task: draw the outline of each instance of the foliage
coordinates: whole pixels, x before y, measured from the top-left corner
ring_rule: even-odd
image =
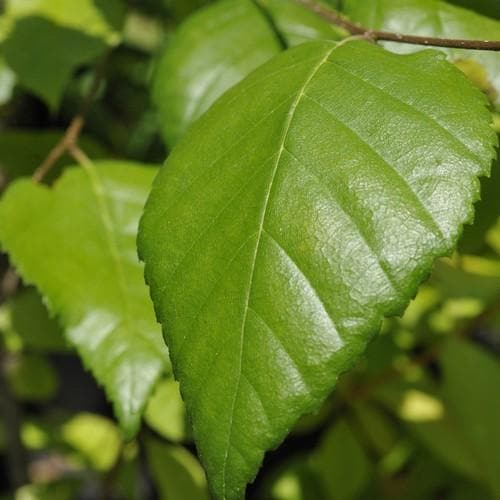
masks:
[[[500,53],[351,39],[348,32],[293,0],[7,0],[0,16],[0,412],[0,498],[35,499],[112,498],[318,500],[409,499],[500,500],[500,397],[500,172],[495,150],[500,132]],[[330,0],[326,4],[366,28],[445,38],[500,40],[500,13],[495,1],[441,0]]]

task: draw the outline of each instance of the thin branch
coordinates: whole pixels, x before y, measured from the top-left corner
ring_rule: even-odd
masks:
[[[40,166],[35,171],[32,178],[35,182],[41,182],[65,153],[70,153],[73,148],[78,147],[78,140],[85,124],[85,118],[99,90],[104,74],[105,63],[107,59],[105,56],[97,68],[95,76],[92,86],[84,100],[77,115],[73,118],[60,141],[54,146]]]
[[[456,39],[409,35],[392,32],[372,30],[352,22],[345,17],[334,11],[318,3],[314,0],[295,0],[309,10],[315,13],[330,23],[342,28],[352,35],[360,35],[368,39],[375,41],[390,41],[417,45],[474,50],[496,51],[500,51],[500,40],[478,40]]]
[[[66,130],[62,138],[53,148],[39,167],[38,167],[31,178],[36,182],[41,182],[54,166],[59,159],[72,147],[77,144],[79,136],[83,128],[85,121],[84,115],[78,114],[80,115],[75,116]]]

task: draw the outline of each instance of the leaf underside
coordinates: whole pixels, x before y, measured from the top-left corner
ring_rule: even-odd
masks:
[[[363,41],[345,43],[313,42],[284,52],[231,89],[194,125],[159,172],[145,210],[139,233],[139,251],[146,264],[146,276],[193,425],[194,435],[215,497],[237,500],[259,468],[265,451],[278,445],[301,415],[317,409],[333,387],[339,375],[353,364],[379,327],[383,317],[400,313],[430,270],[434,258],[451,252],[464,222],[470,219],[479,188],[478,176],[488,174],[496,140],[483,96],[439,52],[427,51],[405,56],[393,54]]]
[[[156,169],[125,163],[102,162],[93,167],[68,169],[51,190],[24,178],[12,184],[0,203],[0,244],[7,252],[24,280],[37,286],[46,300],[52,312],[58,316],[71,343],[75,345],[83,360],[106,390],[126,435],[131,437],[138,428],[142,411],[153,385],[168,362],[168,357],[143,278],[143,267],[137,258],[135,241],[139,219]]]

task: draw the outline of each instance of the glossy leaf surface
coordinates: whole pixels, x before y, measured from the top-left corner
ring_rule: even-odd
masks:
[[[364,0],[346,0],[343,4],[343,10],[351,19],[370,28],[409,34],[432,36],[444,38],[455,38],[500,40],[500,21],[494,20],[466,9],[449,4],[440,0],[411,0],[403,2],[399,0],[375,0],[368,2]],[[500,106],[500,55],[496,52],[474,51],[455,49],[440,49],[447,53],[452,61],[472,60],[478,63],[485,69],[488,76],[489,83],[494,90],[493,99],[497,107]],[[387,43],[386,47],[392,50],[405,53],[422,50],[422,47],[391,43]]]
[[[159,111],[159,117],[164,139],[169,146],[173,146],[192,123],[208,109],[215,100],[254,69],[262,64],[282,50],[279,39],[273,31],[268,21],[257,6],[250,0],[224,0],[197,12],[182,25],[169,43],[159,61],[154,82],[153,96]]]
[[[25,281],[37,285],[53,313],[57,314],[71,343],[75,345],[86,364],[105,388],[127,435],[132,435],[137,428],[145,402],[168,358],[143,279],[143,267],[137,259],[135,242],[138,221],[156,169],[133,164],[104,162],[84,169],[76,168],[68,170],[53,188],[36,185],[29,180],[19,180],[10,187],[0,202],[0,242]]]
[[[396,55],[365,42],[313,42],[288,50],[255,72],[221,98],[191,130],[173,152],[155,182],[139,231],[139,246],[158,317],[162,323],[200,452],[216,499],[240,499],[246,483],[254,477],[265,451],[278,445],[301,415],[316,409],[332,389],[340,373],[351,367],[380,325],[382,317],[400,313],[428,273],[435,257],[451,252],[464,222],[472,216],[472,202],[478,198],[479,176],[488,174],[496,142],[483,96],[439,52],[427,51],[407,56]]]

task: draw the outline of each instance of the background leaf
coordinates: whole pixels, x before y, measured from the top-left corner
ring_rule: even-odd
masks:
[[[38,287],[53,313],[57,314],[66,331],[67,338],[76,346],[85,363],[104,386],[127,436],[131,436],[137,429],[142,411],[151,390],[160,374],[168,365],[168,358],[143,280],[143,270],[136,256],[135,243],[138,220],[155,172],[154,168],[121,162],[105,162],[85,169],[77,168],[69,169],[52,189],[37,185],[28,180],[20,180],[11,186],[0,203],[0,241],[24,279]]]
[[[147,447],[147,455],[152,472],[159,488],[161,499],[166,500],[209,500],[204,471],[198,462],[188,451],[181,447],[164,444],[156,440],[149,440]]]
[[[192,129],[173,152],[155,182],[142,221],[138,242],[157,313],[163,326],[182,393],[193,423],[193,433],[216,498],[233,499],[242,497],[245,483],[253,478],[267,449],[276,447],[301,415],[318,408],[342,372],[351,367],[379,327],[383,316],[401,313],[421,281],[427,276],[435,257],[451,252],[479,194],[478,176],[488,174],[496,140],[483,96],[439,52],[427,51],[407,56],[395,55],[365,42],[340,43],[316,42],[294,48],[273,59],[224,95]]]
[[[371,472],[371,465],[361,445],[347,422],[339,421],[323,438],[321,444],[311,457],[313,467],[319,475],[325,487],[325,497],[334,500],[351,500],[358,499],[370,480]]]
[[[440,0],[410,0],[402,3],[398,0],[375,0],[368,2],[361,0],[345,0],[342,7],[345,14],[355,21],[369,28],[386,30],[401,33],[448,38],[456,38],[500,40],[500,22],[480,15],[474,12],[447,3]],[[472,60],[481,65],[488,76],[488,81],[494,92],[492,99],[496,106],[500,107],[500,58],[496,52],[489,53],[485,51],[471,51],[456,49],[440,49],[447,53],[452,61]],[[388,42],[383,45],[393,51],[404,53],[422,50],[422,47]]]
[[[250,72],[282,50],[280,41],[272,29],[267,19],[251,0],[223,0],[196,13],[186,21],[168,43],[158,62],[154,82],[153,97],[158,109],[160,123],[167,146],[174,146],[190,125],[205,112],[216,99]]]

